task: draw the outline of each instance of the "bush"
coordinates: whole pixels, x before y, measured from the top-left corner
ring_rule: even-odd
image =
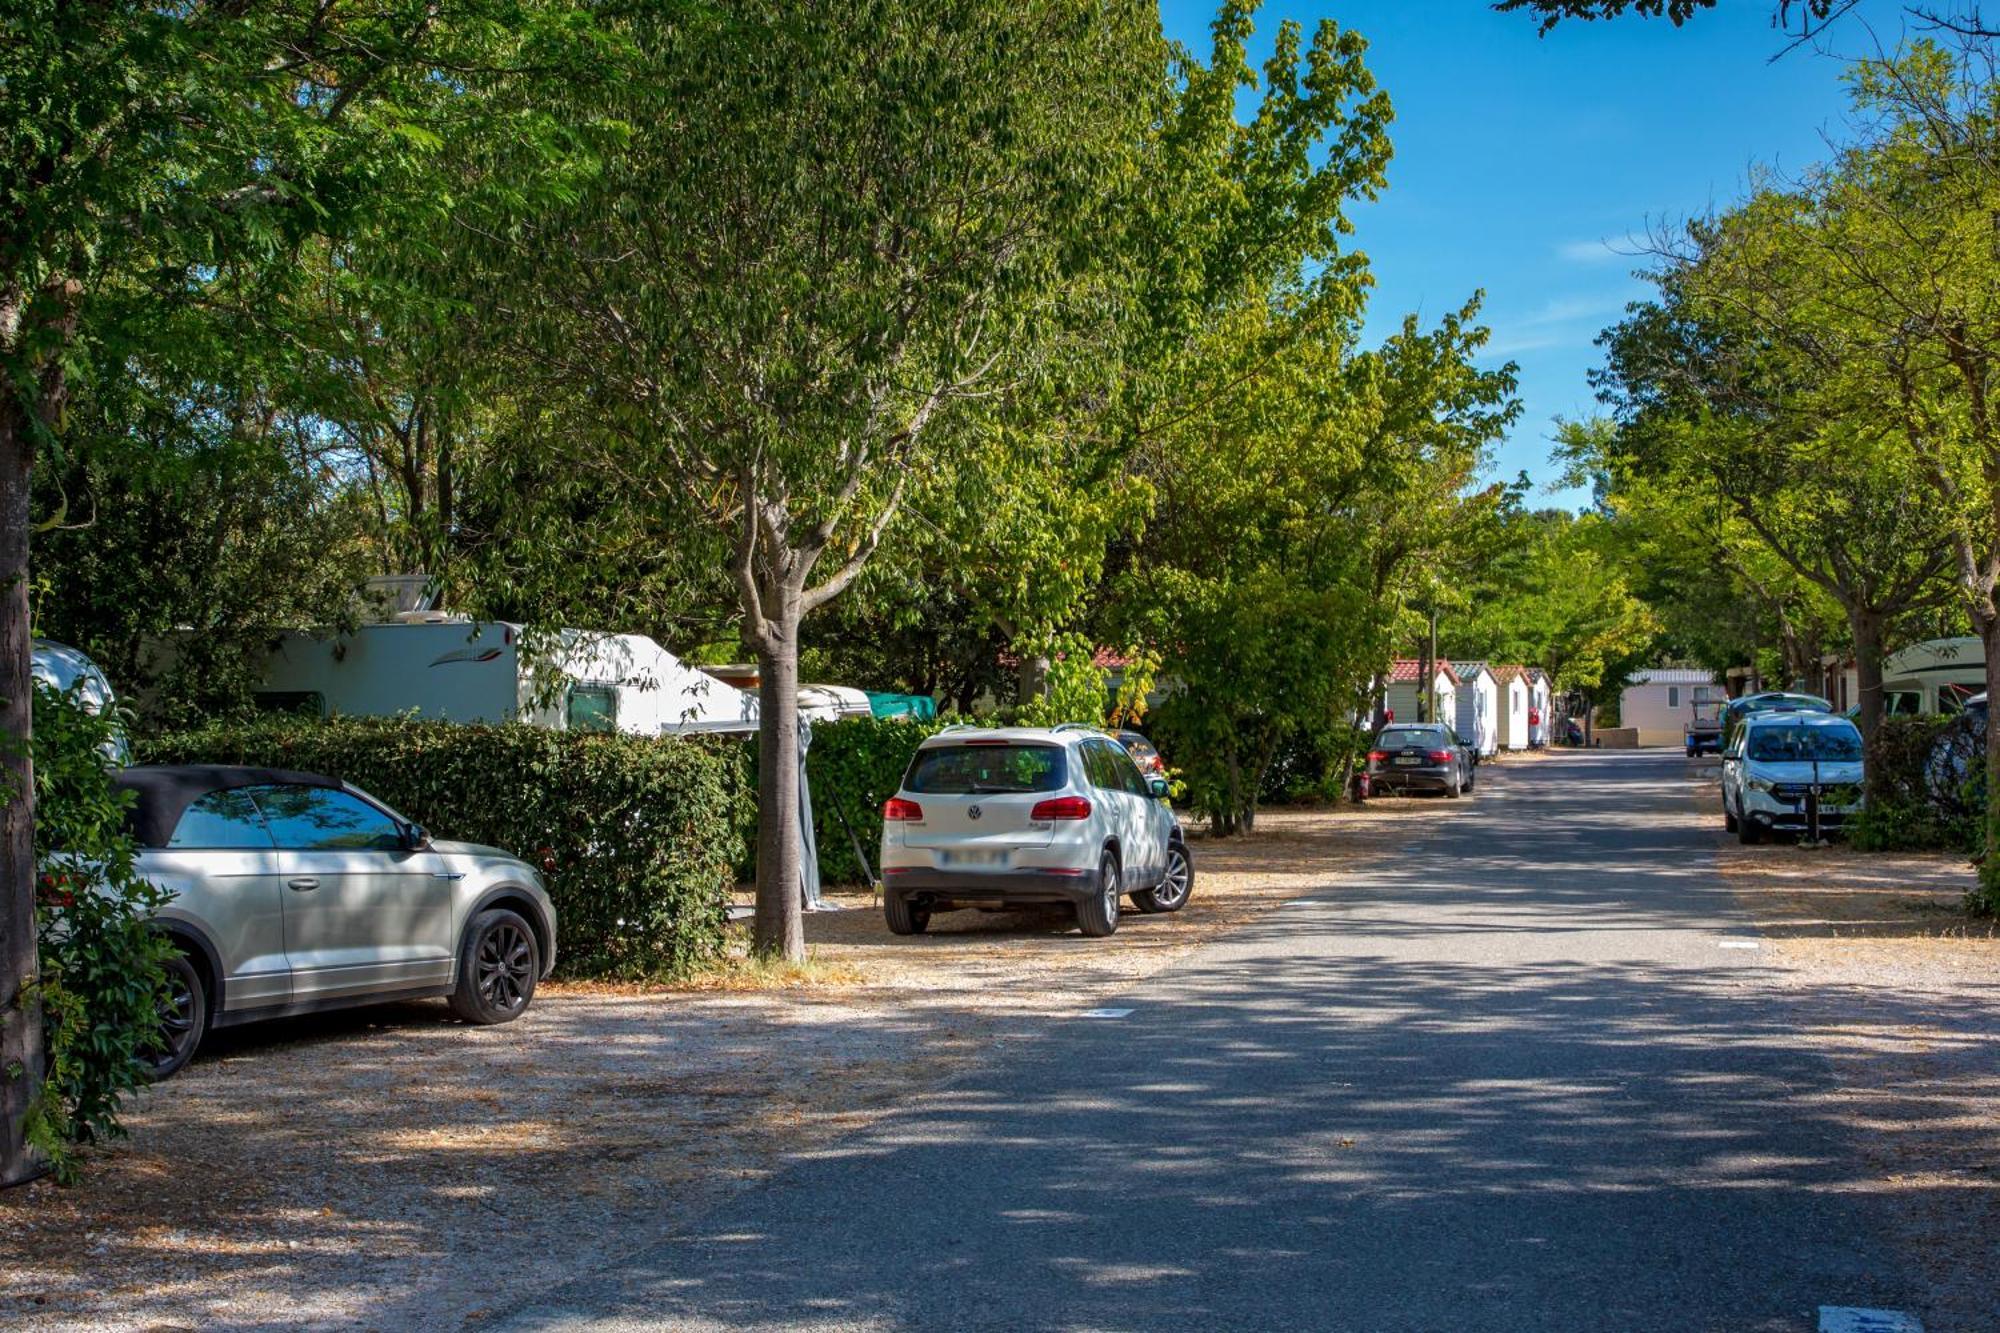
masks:
[[[813,800],[815,838],[822,881],[827,884],[860,884],[869,879],[853,852],[857,839],[871,868],[876,861],[882,832],[881,805],[894,794],[920,742],[942,729],[944,722],[901,718],[856,718],[813,725],[807,765]]]
[[[47,1077],[28,1122],[28,1139],[49,1158],[59,1180],[73,1180],[77,1164],[72,1145],[124,1137],[118,1114],[126,1096],[146,1081],[145,1051],[159,1040],[168,944],[148,920],[167,896],[136,876],[135,847],[124,826],[130,795],[113,788],[104,752],[117,727],[112,715],[93,715],[77,698],[36,684],[32,751],[36,797],[34,840],[38,879],[39,988],[49,1060]]]
[[[1950,849],[1970,851],[1978,842],[1982,755],[1967,770],[1952,762],[1955,739],[1965,730],[1957,720],[1933,717],[1883,718],[1868,752],[1870,791],[1868,804],[1850,829],[1850,841],[1859,848],[1878,851]],[[1966,770],[1973,775],[1972,782],[1964,780]]]
[[[754,807],[754,784],[747,783],[747,747],[734,740],[550,731],[519,724],[471,725],[403,719],[305,719],[269,716],[154,737],[137,745],[139,763],[244,763],[320,772],[352,782],[445,839],[491,844],[535,862],[551,857],[555,868],[544,877],[559,915],[559,974],[630,979],[680,975],[720,955],[728,891],[742,850],[744,804]]]

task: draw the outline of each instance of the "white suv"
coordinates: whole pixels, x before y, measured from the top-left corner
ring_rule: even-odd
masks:
[[[1067,725],[1049,729],[951,727],[921,744],[896,795],[885,803],[881,861],[886,921],[893,934],[906,935],[925,931],[934,911],[1038,903],[1071,903],[1083,934],[1108,937],[1118,926],[1122,898],[1128,894],[1141,912],[1173,912],[1185,906],[1193,888],[1193,870],[1182,829],[1168,805],[1166,780],[1144,778],[1117,740],[1096,730]]]

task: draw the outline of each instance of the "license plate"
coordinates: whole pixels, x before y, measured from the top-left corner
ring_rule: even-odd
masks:
[[[940,852],[939,863],[944,866],[995,866],[1007,864],[1008,853],[983,850],[955,851]]]
[[[1421,763],[1421,759],[1413,756],[1399,756],[1394,761],[1397,765],[1412,766],[1416,766]]]

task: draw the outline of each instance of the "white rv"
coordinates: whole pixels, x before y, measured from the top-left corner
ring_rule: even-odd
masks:
[[[752,731],[757,725],[757,698],[686,665],[646,636],[566,630],[524,654],[522,626],[501,622],[479,622],[432,613],[410,613],[394,622],[364,625],[349,633],[318,635],[303,631],[285,631],[276,636],[257,696],[266,706],[323,715],[387,716],[415,712],[422,717],[462,722],[518,721],[549,728],[623,732],[643,735]]]
[[[1890,715],[1957,713],[1968,697],[1986,690],[1984,647],[1978,637],[1959,637],[1924,641],[1889,655],[1883,662],[1884,713]]]

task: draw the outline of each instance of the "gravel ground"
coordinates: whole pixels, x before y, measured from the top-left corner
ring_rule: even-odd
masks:
[[[1739,900],[1757,919],[1772,968],[1767,973],[1803,1037],[1827,1053],[1840,1079],[1826,1112],[1856,1126],[1866,1179],[1897,1201],[1896,1219],[1911,1262],[1920,1267],[1934,1294],[1930,1329],[2000,1330],[2000,1286],[1991,1263],[2000,1227],[2000,926],[1964,913],[1963,898],[1975,876],[1962,854],[1862,854],[1846,847],[1740,846],[1731,839],[1718,850],[1723,873]],[[1722,838],[1713,761],[1692,766],[1701,796],[1690,816],[1711,821]]]
[[[1270,812],[1254,841],[1196,845],[1198,883],[1189,908],[1171,918],[1129,915],[1112,941],[1088,941],[1049,917],[956,913],[938,919],[930,936],[892,940],[866,894],[837,898],[848,909],[809,917],[817,984],[751,992],[552,987],[520,1022],[491,1030],[463,1028],[435,1001],[268,1024],[217,1034],[193,1066],[143,1099],[128,1119],[132,1140],[93,1155],[81,1185],[65,1190],[45,1182],[0,1197],[0,1328],[153,1328],[445,1327],[509,1309],[546,1285],[600,1268],[648,1244],[723,1191],[771,1172],[785,1154],[827,1141],[1006,1043],[1033,1040],[1043,1015],[1072,1011],[1158,970],[1205,942],[1453,811],[1451,802],[1396,799],[1345,812]]]

